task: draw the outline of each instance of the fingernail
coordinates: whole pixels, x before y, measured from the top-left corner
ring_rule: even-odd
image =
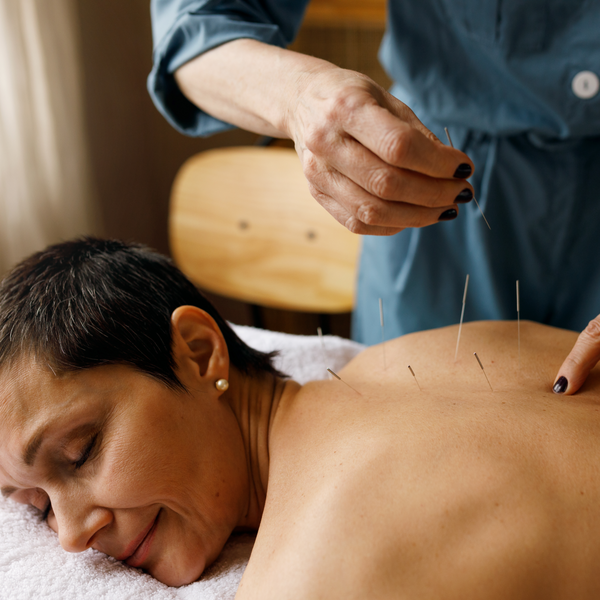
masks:
[[[458,215],[458,213],[456,209],[452,208],[447,210],[441,214],[438,220],[441,221],[446,221],[455,219]]]
[[[456,203],[465,203],[470,202],[473,198],[473,194],[471,190],[467,188],[468,189],[465,189],[459,193],[455,200]]]
[[[467,178],[471,175],[472,171],[471,167],[468,163],[464,163],[459,165],[454,174],[454,178]]]
[[[568,386],[568,380],[563,376],[561,376],[555,383],[553,387],[553,389],[554,393],[561,394],[565,392]]]

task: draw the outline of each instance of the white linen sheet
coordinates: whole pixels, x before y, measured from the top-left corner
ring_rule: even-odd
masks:
[[[37,510],[0,498],[0,600],[130,600],[228,600],[234,598],[253,546],[254,536],[248,534],[232,536],[217,561],[194,583],[177,589],[166,586],[139,570],[133,569],[101,553],[91,549],[79,554],[69,554],[60,547],[56,534],[41,520]],[[261,351],[279,350],[281,354],[275,361],[275,366],[300,383],[327,378],[327,366],[336,372],[364,348],[353,341],[326,335],[321,341],[318,336],[296,336],[241,326],[233,326],[238,335],[249,345]]]

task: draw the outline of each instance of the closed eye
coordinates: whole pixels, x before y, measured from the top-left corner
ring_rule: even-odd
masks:
[[[93,453],[96,447],[99,436],[97,432],[90,440],[79,459],[73,463],[75,469],[80,469],[86,463]]]

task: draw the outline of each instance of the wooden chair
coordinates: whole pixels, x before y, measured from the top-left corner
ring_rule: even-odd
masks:
[[[384,27],[386,20],[386,0],[312,0],[308,6],[304,21],[310,25],[333,25],[338,26],[342,24],[364,27]]]
[[[234,147],[211,150],[193,156],[180,169],[173,185],[171,197],[169,231],[172,255],[183,272],[202,289],[257,306],[316,313],[341,313],[351,311],[353,304],[356,266],[359,248],[359,236],[352,234],[332,218],[311,196],[298,159],[294,149],[271,147]],[[261,326],[260,319],[255,319],[255,326]]]

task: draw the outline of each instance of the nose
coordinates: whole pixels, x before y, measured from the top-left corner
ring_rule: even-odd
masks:
[[[93,545],[97,538],[100,531],[109,525],[113,519],[112,512],[108,509],[95,505],[87,498],[75,497],[51,498],[53,518],[49,518],[49,524],[58,534],[60,545],[66,551],[75,553],[84,551]]]

